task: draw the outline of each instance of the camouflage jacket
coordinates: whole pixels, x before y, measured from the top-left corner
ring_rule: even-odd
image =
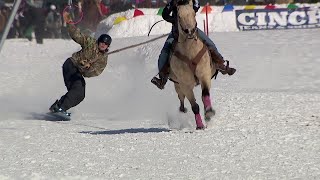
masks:
[[[81,50],[77,52],[72,54],[72,61],[74,64],[79,70],[81,74],[85,77],[94,77],[100,75],[106,67],[108,58],[108,54],[105,52],[101,52],[98,47],[98,45],[95,39],[89,36],[87,36],[81,33],[79,29],[78,29],[73,25],[68,25],[68,28],[69,34],[74,41],[81,45],[82,49]]]

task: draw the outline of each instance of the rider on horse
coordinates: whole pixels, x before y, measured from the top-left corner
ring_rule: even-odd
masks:
[[[158,63],[159,74],[159,78],[155,77],[150,81],[160,89],[163,89],[168,79],[169,75],[169,61],[170,55],[172,51],[174,42],[176,42],[178,38],[178,32],[177,11],[177,7],[176,0],[171,0],[165,7],[162,14],[163,19],[168,22],[172,23],[172,29],[163,47],[159,56]],[[203,43],[207,45],[208,49],[210,52],[213,63],[215,63],[218,70],[223,74],[233,75],[237,69],[224,65],[225,61],[222,56],[218,51],[213,41],[206,36],[206,34],[198,28],[197,30],[199,38],[203,41]],[[193,8],[196,13],[200,7],[198,0],[193,0]],[[172,11],[172,15],[170,15],[171,13]]]

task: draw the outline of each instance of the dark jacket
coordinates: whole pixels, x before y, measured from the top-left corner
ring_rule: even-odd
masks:
[[[177,18],[177,8],[175,2],[177,0],[171,0],[165,7],[163,10],[162,15],[163,19],[168,22],[172,23],[172,32],[174,35],[176,39],[177,36],[175,35],[178,35]],[[198,0],[193,0],[193,8],[196,13],[197,13],[200,7]],[[172,11],[172,15],[171,13]]]
[[[107,65],[108,55],[106,52],[102,52],[100,51],[96,40],[93,38],[89,36],[82,34],[79,29],[78,29],[73,25],[68,25],[68,28],[69,34],[74,41],[81,45],[82,49],[81,50],[77,52],[72,54],[72,61],[74,64],[79,70],[81,74],[85,77],[92,77],[100,75]],[[84,67],[89,64],[91,66],[88,68]]]

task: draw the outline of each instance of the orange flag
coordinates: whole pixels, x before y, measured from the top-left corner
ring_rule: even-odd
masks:
[[[212,10],[211,6],[207,4],[207,5],[204,6],[200,13],[204,14],[204,12],[205,14],[207,10],[207,13],[211,13],[212,11]]]

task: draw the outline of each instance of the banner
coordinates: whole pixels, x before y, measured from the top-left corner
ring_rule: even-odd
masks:
[[[242,31],[253,30],[276,29],[290,29],[313,28],[320,28],[320,8],[310,9],[312,8],[306,9],[304,8],[292,10],[285,8],[280,9],[276,9],[270,10],[266,9],[244,10],[236,10],[236,20],[237,28]]]

